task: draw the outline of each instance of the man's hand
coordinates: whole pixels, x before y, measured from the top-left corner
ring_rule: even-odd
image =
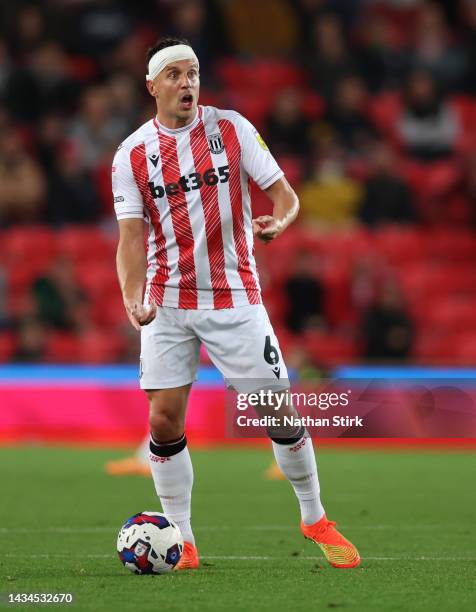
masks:
[[[275,239],[283,230],[283,222],[270,215],[264,215],[252,220],[253,234],[261,241],[266,244]]]
[[[124,299],[124,303],[128,317],[135,330],[140,331],[141,326],[147,325],[155,318],[157,311],[157,307],[155,303],[150,304],[145,306],[137,300],[132,300]]]

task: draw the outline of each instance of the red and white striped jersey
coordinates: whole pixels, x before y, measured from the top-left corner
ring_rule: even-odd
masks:
[[[249,178],[253,179],[261,189],[266,189],[282,177],[283,173],[254,127],[237,112],[201,106],[193,123],[178,129],[169,129],[153,119],[144,124],[120,145],[114,159],[112,171],[112,182],[116,215],[119,220],[129,218],[143,218],[149,223],[147,282],[145,300],[155,300],[158,305],[188,309],[219,309],[261,303],[260,287],[253,252],[253,241]]]

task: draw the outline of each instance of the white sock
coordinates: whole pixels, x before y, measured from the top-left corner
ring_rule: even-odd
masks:
[[[299,441],[291,444],[279,444],[272,440],[273,451],[278,465],[293,487],[299,503],[302,521],[307,525],[313,524],[322,518],[325,512],[320,500],[320,489],[315,456],[311,439],[306,432]]]
[[[179,441],[168,444],[157,444],[151,437],[149,459],[156,492],[160,499],[164,514],[168,516],[177,523],[185,541],[196,544],[191,527],[191,495],[193,483],[193,468],[184,435]]]

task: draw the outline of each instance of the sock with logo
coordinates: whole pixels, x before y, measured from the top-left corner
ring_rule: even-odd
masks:
[[[151,436],[149,459],[156,492],[160,499],[163,512],[173,520],[181,530],[184,540],[194,545],[195,541],[191,526],[191,496],[193,484],[193,469],[184,434],[180,439],[165,443],[157,442]]]
[[[302,521],[307,525],[313,524],[321,519],[325,512],[320,500],[320,489],[315,456],[312,441],[304,427],[294,437],[286,439],[272,438],[273,451],[278,465],[293,487],[299,503]]]

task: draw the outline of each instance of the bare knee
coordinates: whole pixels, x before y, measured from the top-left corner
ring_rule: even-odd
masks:
[[[180,438],[184,434],[186,400],[181,393],[173,393],[172,390],[148,391],[147,393],[149,401],[149,422],[152,437],[158,442],[166,442]]]

